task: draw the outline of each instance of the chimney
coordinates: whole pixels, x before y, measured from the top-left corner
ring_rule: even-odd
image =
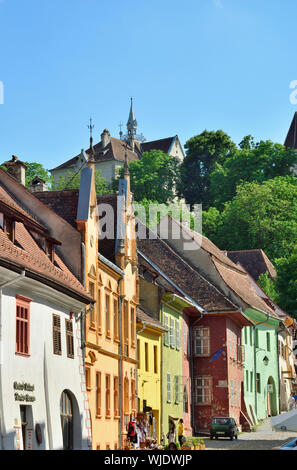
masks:
[[[35,177],[29,184],[30,190],[32,193],[37,192],[43,192],[47,190],[46,186],[46,182],[42,179],[38,177]]]
[[[17,157],[13,155],[11,160],[7,162],[4,163],[7,169],[8,174],[9,174],[13,177],[20,183],[25,186],[26,180],[26,170],[27,166],[24,162],[20,161]]]
[[[101,135],[102,148],[104,149],[108,144],[110,141],[110,134],[108,130],[106,129],[105,128]]]

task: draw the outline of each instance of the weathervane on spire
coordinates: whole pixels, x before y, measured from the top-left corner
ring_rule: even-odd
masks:
[[[94,157],[94,153],[93,142],[92,132],[94,128],[94,126],[92,122],[92,118],[90,116],[90,121],[88,122],[90,122],[88,126],[88,128],[90,132],[90,149],[91,151],[89,159],[92,157]]]

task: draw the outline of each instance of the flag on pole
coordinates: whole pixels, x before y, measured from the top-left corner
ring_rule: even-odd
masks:
[[[220,356],[223,350],[223,348],[222,348],[214,354],[209,361],[210,362],[214,361],[212,360],[217,360]]]

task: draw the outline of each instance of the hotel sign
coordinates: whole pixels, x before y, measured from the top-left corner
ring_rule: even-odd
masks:
[[[15,399],[15,401],[26,402],[33,402],[36,400],[35,396],[29,395],[28,393],[24,393],[25,392],[34,392],[35,388],[35,386],[29,383],[23,382],[22,383],[18,382],[14,382],[13,386],[15,391],[14,395]],[[18,393],[20,392],[24,392],[22,393]]]

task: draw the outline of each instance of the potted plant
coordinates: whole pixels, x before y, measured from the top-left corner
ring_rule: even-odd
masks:
[[[182,450],[194,450],[194,447],[193,442],[188,440],[188,441],[185,442],[182,447]]]

